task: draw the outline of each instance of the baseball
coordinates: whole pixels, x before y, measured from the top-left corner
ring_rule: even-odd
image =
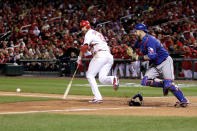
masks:
[[[16,91],[19,92],[22,90],[19,88],[18,87]]]

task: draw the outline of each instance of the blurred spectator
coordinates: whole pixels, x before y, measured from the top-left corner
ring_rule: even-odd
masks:
[[[165,1],[161,0],[143,1],[131,1],[123,0],[119,1],[117,0],[111,1],[107,0],[95,1],[87,0],[82,2],[78,0],[43,1],[27,0],[21,0],[13,1],[1,0],[0,19],[0,37],[1,41],[0,46],[0,63],[10,62],[19,64],[20,59],[55,59],[71,57],[71,52],[75,52],[76,55],[78,55],[80,45],[83,43],[83,33],[81,33],[78,23],[82,19],[88,19],[96,30],[102,33],[111,47],[111,51],[114,55],[114,58],[126,59],[124,48],[121,45],[131,46],[135,40],[132,35],[132,27],[137,23],[144,23],[149,27],[150,33],[159,39],[164,45],[167,50],[173,55],[177,57],[182,57],[185,45],[192,49],[192,53],[197,50],[196,41],[197,36],[196,29],[197,31],[196,10],[197,2],[189,0],[182,0],[178,1],[170,0]],[[26,70],[40,69],[49,70],[57,70],[58,67],[51,63],[28,62]],[[115,62],[113,68],[116,74],[119,69],[120,76],[125,75],[123,71],[124,69],[123,63]],[[195,58],[191,55],[185,55],[184,58]],[[129,75],[128,71],[130,62],[126,70],[128,76]],[[185,70],[190,67],[184,67]]]
[[[190,61],[183,61],[182,64],[182,71],[184,74],[185,78],[192,78],[192,62]],[[184,58],[191,58],[192,56],[192,54],[190,48],[187,46],[184,47],[184,51],[185,53]]]
[[[119,62],[116,62],[114,67],[113,74],[115,76],[125,77],[124,76],[124,66],[123,62],[117,61]],[[116,51],[114,55],[113,53],[114,58],[121,59],[122,59],[125,52],[124,51],[121,46],[117,46],[116,48],[118,49]]]

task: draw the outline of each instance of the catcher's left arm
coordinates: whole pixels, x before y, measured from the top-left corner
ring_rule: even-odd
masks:
[[[136,54],[136,51],[135,53],[131,47],[128,47],[126,51],[129,57],[130,56],[132,60],[133,61],[137,61],[139,56]]]
[[[147,55],[141,56],[139,56],[136,52],[135,53],[131,47],[128,47],[126,53],[127,51],[127,54],[131,57],[132,61],[145,60],[150,60],[150,59]]]
[[[126,51],[128,55],[132,57],[133,55],[133,49],[129,47],[128,47]]]

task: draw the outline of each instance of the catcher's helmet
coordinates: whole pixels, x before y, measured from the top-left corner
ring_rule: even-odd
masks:
[[[80,27],[82,27],[86,26],[87,29],[90,29],[91,27],[89,21],[84,21],[83,19],[80,23]]]
[[[135,30],[143,30],[144,32],[148,32],[147,28],[145,24],[138,24],[135,26]]]
[[[143,96],[141,94],[137,94],[129,101],[128,105],[129,103],[129,106],[141,106],[143,102]],[[138,99],[137,100],[137,98],[138,98]]]

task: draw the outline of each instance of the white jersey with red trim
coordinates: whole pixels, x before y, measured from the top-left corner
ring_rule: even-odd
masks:
[[[109,48],[105,39],[103,35],[100,33],[92,29],[90,29],[86,32],[84,40],[84,44],[89,44],[87,45],[91,48],[91,52],[94,53],[100,50],[104,50],[109,51]]]

